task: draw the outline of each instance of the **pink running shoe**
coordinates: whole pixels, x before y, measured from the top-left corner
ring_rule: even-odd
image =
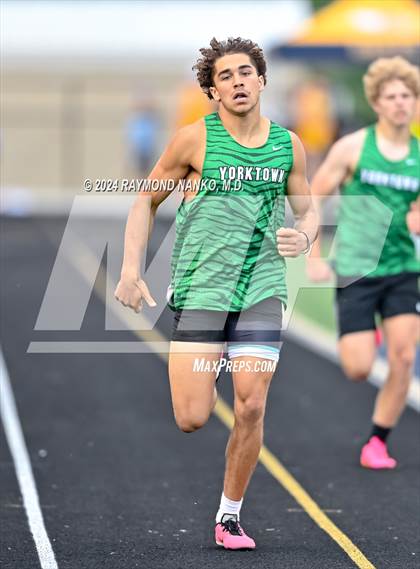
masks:
[[[216,524],[215,531],[215,540],[217,545],[221,545],[226,549],[238,550],[239,549],[254,549],[256,546],[254,540],[245,534],[237,519],[237,516],[232,514],[223,514],[221,522]]]
[[[397,461],[389,456],[386,445],[378,436],[373,436],[362,448],[360,459],[360,464],[364,467],[372,469],[392,469],[396,467]]]

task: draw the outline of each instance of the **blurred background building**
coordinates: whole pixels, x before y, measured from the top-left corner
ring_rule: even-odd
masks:
[[[362,94],[361,77],[370,59],[381,54],[403,54],[416,59],[419,34],[419,4],[414,0],[288,0],[252,2],[222,1],[204,2],[132,1],[98,1],[68,2],[3,0],[1,7],[1,178],[3,208],[67,212],[74,196],[82,192],[84,178],[123,178],[146,175],[176,128],[192,121],[215,109],[198,88],[191,68],[199,55],[199,47],[206,46],[214,35],[220,40],[229,36],[249,37],[260,43],[268,57],[268,84],[263,99],[263,112],[272,119],[298,131],[308,152],[310,174],[336,137],[374,118]]]
[[[309,2],[260,2],[257,6],[249,2],[199,2],[193,6],[190,2],[141,1],[115,2],[88,1],[80,2],[15,2],[6,0],[1,5],[2,174],[3,204],[14,206],[23,201],[34,208],[67,209],[74,195],[81,192],[84,178],[124,178],[146,174],[177,127],[193,121],[212,110],[210,103],[197,86],[191,68],[199,55],[199,48],[207,45],[212,37],[223,38],[233,35],[251,37],[263,45],[271,45],[290,36],[309,13]],[[270,71],[268,103],[280,115],[290,74]]]

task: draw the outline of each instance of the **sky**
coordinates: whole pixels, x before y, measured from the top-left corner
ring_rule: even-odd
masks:
[[[239,0],[187,1],[99,0],[95,1],[30,1],[2,0],[1,5],[1,49],[3,58],[25,57],[102,56],[147,55],[188,54],[207,44],[213,35],[220,39],[230,36],[240,36],[253,39],[266,48],[281,40],[291,38],[310,13],[309,1],[305,0],[263,0],[257,1]]]

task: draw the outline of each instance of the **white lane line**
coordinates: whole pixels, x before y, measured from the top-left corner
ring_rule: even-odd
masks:
[[[335,336],[329,333],[316,324],[301,316],[294,313],[290,321],[289,327],[286,332],[285,337],[290,336],[293,340],[314,352],[319,353],[327,359],[339,365],[340,363]],[[383,358],[378,356],[375,361],[370,375],[368,381],[376,387],[381,388],[386,380],[388,369],[387,365]],[[416,411],[420,413],[420,378],[414,376],[409,389],[407,400],[407,404]]]
[[[46,531],[29,457],[18,415],[10,380],[1,348],[0,349],[0,411],[6,437],[13,460],[20,489],[30,528],[36,547],[42,569],[59,569]]]

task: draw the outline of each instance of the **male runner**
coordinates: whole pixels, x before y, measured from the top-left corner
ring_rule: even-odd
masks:
[[[419,233],[419,170],[420,166],[418,141],[409,133],[420,88],[418,69],[400,57],[378,59],[370,65],[364,77],[365,94],[370,105],[378,117],[376,124],[357,131],[336,142],[313,179],[312,188],[313,195],[321,199],[340,187],[342,195],[338,223],[336,260],[339,339],[339,351],[344,372],[355,381],[364,380],[368,377],[375,358],[375,313],[380,315],[387,345],[388,376],[376,399],[371,433],[361,452],[360,461],[362,466],[375,469],[394,468],[398,462],[388,455],[386,443],[388,435],[396,424],[404,408],[410,381],[419,327],[419,309],[418,278],[420,267],[411,233]],[[320,258],[320,239],[316,240],[307,264],[308,276],[315,281],[329,280],[332,269]]]
[[[263,422],[267,395],[273,371],[262,371],[263,363],[278,361],[282,310],[282,304],[286,302],[285,257],[295,257],[308,250],[316,235],[318,218],[312,205],[306,176],[304,151],[297,136],[260,115],[260,95],[266,83],[266,65],[262,50],[252,41],[238,38],[220,42],[213,38],[210,48],[201,49],[202,56],[195,67],[202,90],[219,104],[217,112],[181,129],[166,149],[151,173],[149,178],[164,180],[201,180],[198,192],[186,191],[176,216],[177,230],[173,253],[171,285],[168,290],[168,302],[175,315],[169,358],[169,377],[175,420],[182,432],[194,432],[206,423],[216,403],[215,369],[226,341],[230,359],[239,365],[233,371],[235,423],[227,445],[224,486],[216,521],[215,536],[217,544],[229,549],[255,548],[255,543],[239,525],[240,511],[244,495],[257,462],[263,438]],[[144,222],[149,206],[152,222],[158,206],[169,194],[163,191],[151,195],[139,195],[128,217],[122,274],[114,296],[122,303],[138,311],[144,298],[151,307],[156,304],[139,272],[139,259],[147,245],[147,230],[153,224]],[[284,198],[286,193],[298,220],[294,228],[284,228]],[[202,371],[194,371],[194,362],[203,361],[212,365]],[[240,185],[229,188],[228,181]]]

